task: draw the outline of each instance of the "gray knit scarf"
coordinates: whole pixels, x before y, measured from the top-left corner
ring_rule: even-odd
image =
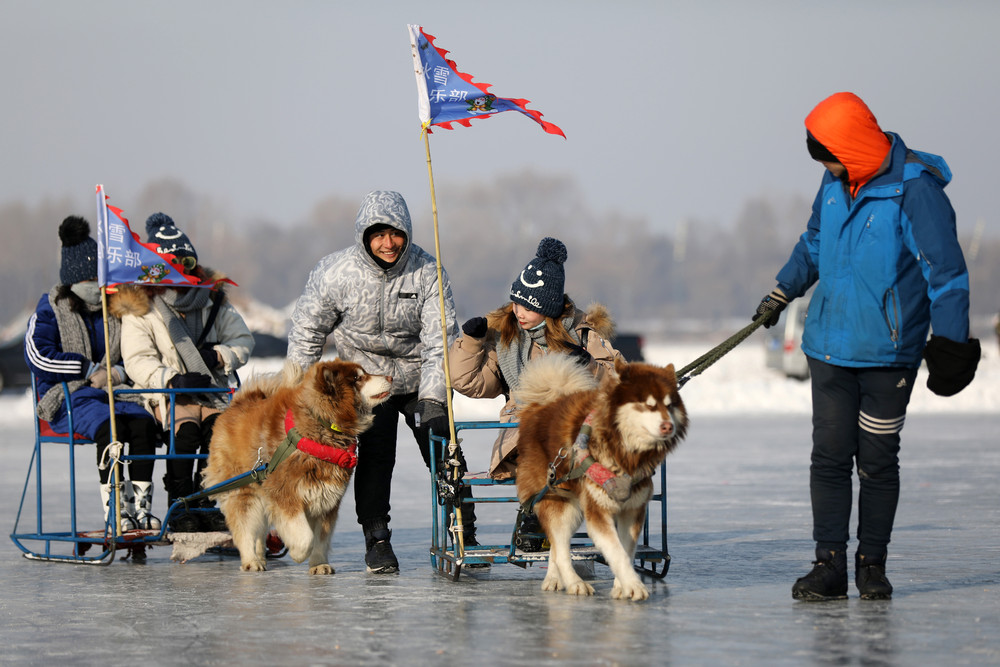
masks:
[[[201,288],[189,288],[186,290],[168,289],[162,294],[154,297],[154,306],[164,321],[171,339],[180,357],[183,372],[202,373],[216,381],[215,376],[205,363],[194,342],[202,335],[204,324],[201,311],[210,304],[211,294],[209,289]],[[199,402],[222,408],[227,404],[220,394],[198,395]]]
[[[88,360],[92,360],[92,352],[89,335],[83,317],[72,309],[71,302],[68,298],[56,299],[60,286],[56,285],[49,293],[49,302],[55,314],[63,351],[82,355]],[[51,421],[66,402],[62,382],[51,386],[38,403],[38,414],[44,420]],[[111,366],[121,362],[120,343],[121,325],[117,317],[108,317],[108,325],[110,344],[106,346],[106,353],[100,364],[106,368],[109,355]],[[66,382],[70,395],[88,383],[86,378]],[[137,394],[122,394],[115,398],[120,401],[141,402],[141,397]],[[84,308],[90,312],[99,312],[102,308],[100,301],[95,304],[85,303]],[[128,388],[126,384],[118,384],[113,389],[123,389]]]
[[[529,360],[533,342],[537,344],[543,353],[547,353],[546,326],[541,326],[531,330],[520,330],[516,339],[508,347],[498,343],[496,350],[499,368],[508,387],[512,391],[519,387],[520,376]],[[578,341],[578,337],[573,329],[575,311],[560,322],[573,339]]]

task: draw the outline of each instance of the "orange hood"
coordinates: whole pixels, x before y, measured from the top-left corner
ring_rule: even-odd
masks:
[[[875,116],[859,97],[850,92],[841,92],[830,96],[818,104],[805,119],[805,126],[812,136],[831,152],[846,169],[852,195],[856,195],[859,188],[870,180],[880,169],[891,147],[891,143],[879,126]]]

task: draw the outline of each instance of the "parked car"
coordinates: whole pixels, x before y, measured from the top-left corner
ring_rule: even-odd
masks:
[[[271,334],[255,331],[252,334],[255,341],[255,345],[252,356],[258,358],[282,357],[283,358],[287,356],[287,338],[275,336]]]
[[[645,362],[642,350],[644,341],[642,337],[636,334],[626,333],[618,333],[612,342],[612,344],[624,357],[629,362]]]
[[[807,358],[801,349],[802,336],[809,303],[809,294],[803,297],[792,301],[782,313],[777,324],[766,330],[765,344],[766,348],[766,366],[779,371],[794,379],[805,380],[809,378],[809,371]]]
[[[23,338],[14,337],[0,345],[0,390],[29,387],[31,383],[31,375],[24,358],[24,345]]]

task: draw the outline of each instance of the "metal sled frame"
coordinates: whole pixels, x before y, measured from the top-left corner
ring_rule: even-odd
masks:
[[[15,522],[10,538],[29,560],[98,565],[107,565],[114,561],[116,550],[144,549],[146,545],[172,545],[166,537],[170,515],[183,507],[187,498],[179,499],[170,506],[159,530],[132,530],[120,535],[115,513],[110,511],[108,521],[97,530],[81,531],[77,515],[76,445],[96,445],[94,441],[75,434],[73,413],[67,385],[63,382],[69,426],[69,434],[56,434],[34,413],[34,444]],[[45,483],[42,453],[59,455],[63,450],[68,460],[68,491],[61,484]],[[121,462],[144,460],[205,459],[207,454],[176,454],[174,436],[171,426],[165,454],[141,455],[122,454]],[[116,391],[116,395],[134,393],[163,393],[169,395],[170,424],[174,423],[176,395],[187,393],[229,393],[229,389],[128,389]],[[236,553],[235,549],[216,547],[207,551],[218,553]],[[110,504],[115,507],[117,489],[112,483]],[[217,509],[189,508],[189,512],[219,512]],[[36,378],[32,375],[32,396],[37,396]],[[97,490],[88,482],[85,493],[92,494]],[[34,503],[30,502],[29,489],[33,489]],[[29,515],[34,504],[34,521]],[[86,553],[96,546],[93,556]],[[51,525],[59,525],[61,529],[51,529]],[[208,491],[231,481],[227,480]],[[68,505],[64,497],[68,493]],[[284,552],[272,555],[280,557]]]
[[[503,544],[485,544],[459,552],[459,546],[450,539],[449,523],[450,505],[442,497],[438,482],[438,460],[445,458],[439,454],[439,449],[446,451],[448,438],[431,434],[430,440],[432,524],[430,555],[431,564],[440,573],[457,580],[464,566],[482,563],[500,564],[507,563],[524,568],[535,563],[548,563],[549,551],[525,552],[514,544],[513,534],[517,527],[517,517],[511,528],[511,542]],[[666,493],[666,465],[664,461],[654,479],[654,493],[647,508],[641,539],[636,549],[634,567],[638,572],[660,579],[666,576],[670,563],[667,541]],[[479,506],[496,503],[513,503],[516,508],[520,507],[514,479],[497,481],[484,473],[464,476],[462,483],[474,489],[474,503]],[[584,532],[575,534],[571,543],[571,557],[573,561],[595,561],[606,565],[600,552]],[[460,431],[469,430],[515,428],[519,425],[512,423],[468,421],[455,423],[456,438]],[[659,514],[659,540],[653,530],[651,544],[650,514]],[[490,487],[496,487],[500,495],[480,495]]]

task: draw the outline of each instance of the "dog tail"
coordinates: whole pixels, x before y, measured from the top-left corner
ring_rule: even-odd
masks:
[[[527,364],[521,376],[518,388],[512,392],[513,398],[523,405],[548,403],[562,396],[594,389],[598,386],[598,382],[588,369],[569,356],[562,354],[548,354]]]
[[[304,371],[297,363],[286,361],[281,371],[251,376],[246,382],[242,383],[239,390],[234,395],[233,401],[242,400],[257,400],[271,396],[281,388],[294,386],[300,383],[304,375]]]

